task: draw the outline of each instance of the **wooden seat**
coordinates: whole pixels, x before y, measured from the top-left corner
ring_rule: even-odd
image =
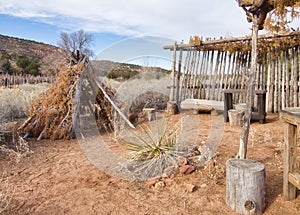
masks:
[[[209,112],[213,109],[219,111],[223,111],[224,109],[223,102],[219,101],[210,100],[194,99],[185,99],[185,100],[181,102],[180,106],[182,110],[196,110],[202,112]]]
[[[261,123],[263,123],[265,122],[266,114],[266,90],[255,90],[254,93],[256,94],[257,98],[257,107],[258,111],[256,112],[252,112],[252,115],[251,120],[257,120]],[[228,110],[233,109],[233,93],[246,93],[246,90],[242,89],[227,89],[223,91],[224,93],[224,122],[228,122],[229,121]]]

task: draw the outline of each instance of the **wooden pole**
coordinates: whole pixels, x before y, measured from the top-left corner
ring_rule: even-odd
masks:
[[[220,63],[221,51],[218,51],[217,54],[216,62],[215,63],[215,67],[213,75],[212,88],[212,93],[211,91],[212,96],[211,99],[213,100],[217,100],[217,92],[218,92],[216,88],[218,88],[216,87],[220,85],[217,84],[217,80],[219,76],[219,67]]]
[[[252,35],[252,42],[251,63],[251,67],[249,77],[249,84],[247,88],[247,94],[246,109],[245,114],[244,127],[241,133],[240,138],[240,147],[238,155],[239,158],[246,159],[247,149],[248,139],[250,128],[250,124],[252,113],[252,109],[254,102],[254,90],[256,77],[257,69],[257,53],[258,31],[258,15],[254,13],[253,14]]]
[[[289,49],[287,49],[285,53],[285,67],[286,81],[285,85],[286,91],[286,107],[289,107],[290,105],[290,74],[289,70],[290,66],[289,61]]]
[[[181,92],[180,86],[180,82],[181,68],[182,58],[182,54],[183,50],[181,48],[179,54],[178,66],[177,73],[176,88],[176,104],[178,109],[180,105],[180,90]]]
[[[209,100],[207,91],[208,91],[207,87],[208,83],[207,79],[208,75],[208,71],[209,65],[210,53],[212,52],[208,51],[205,53],[207,53],[206,55],[205,62],[203,70],[203,81],[204,87],[205,99],[208,100]]]
[[[236,51],[233,55],[232,63],[231,64],[231,70],[230,77],[229,81],[230,80],[229,84],[229,88],[233,88],[233,84],[234,84],[233,82],[235,70],[236,62],[237,54]]]
[[[279,97],[278,92],[278,61],[276,57],[274,60],[274,73],[275,75],[274,80],[275,78],[274,83],[274,112],[276,113],[278,110],[278,95]]]
[[[277,81],[278,85],[278,112],[281,110],[282,106],[281,100],[283,95],[282,91],[283,85],[282,83],[283,77],[282,60],[282,53],[280,50],[280,53],[277,59],[278,75],[278,83]]]
[[[194,87],[195,85],[194,93],[196,94],[192,95],[199,99],[200,97],[200,92],[199,90],[200,86],[200,82],[199,77],[200,79],[199,68],[200,60],[201,52],[198,51],[197,54],[197,59],[195,71],[195,82]]]
[[[282,67],[282,74],[281,89],[282,90],[281,93],[282,94],[281,97],[281,105],[282,109],[285,109],[286,105],[285,103],[286,99],[285,86],[286,70],[285,54],[285,51],[282,51],[281,55]]]
[[[228,65],[226,75],[224,87],[224,89],[229,89],[230,87],[228,83],[229,83],[230,69],[231,65],[232,67],[231,61],[232,55],[233,54],[229,53]]]
[[[221,74],[219,86],[219,91],[217,100],[219,101],[223,100],[223,96],[222,98],[223,92],[223,86],[225,90],[224,77],[225,73],[226,63],[227,52],[223,51],[222,54],[222,56],[220,68],[220,74]]]
[[[212,93],[212,82],[213,68],[214,52],[215,51],[211,51],[211,58],[209,62],[209,80],[208,84],[207,97],[210,101],[211,100],[213,96]]]
[[[274,90],[275,74],[275,62],[274,58],[275,52],[274,47],[270,53],[270,62],[271,66],[270,69],[271,67],[270,74],[270,85],[269,96],[270,94],[269,101],[269,111],[273,113],[274,111]]]
[[[186,56],[183,68],[182,76],[183,75],[181,82],[182,83],[181,86],[181,92],[180,101],[183,101],[186,97],[188,81],[187,82],[188,76],[189,68],[191,56],[191,51],[190,49],[187,53],[187,56]]]
[[[175,81],[176,65],[176,56],[177,44],[175,41],[174,46],[173,55],[172,70],[172,83],[171,90],[170,94],[169,101],[174,102],[175,100]]]
[[[202,57],[200,69],[200,82],[201,86],[200,91],[200,97],[201,99],[205,99],[205,78],[204,80],[205,75],[205,71],[206,61],[207,51],[204,51],[202,55]]]
[[[293,94],[294,92],[293,97],[294,97],[293,100],[293,105],[294,107],[298,107],[298,53],[297,55],[298,51],[298,47],[294,47],[293,54],[293,60],[292,58],[293,65],[292,69],[293,79]]]

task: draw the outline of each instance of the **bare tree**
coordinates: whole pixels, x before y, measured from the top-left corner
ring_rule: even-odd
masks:
[[[92,35],[87,33],[82,30],[78,30],[80,31],[70,33],[62,32],[61,31],[60,40],[58,44],[61,48],[67,51],[68,55],[78,61],[81,57],[81,56],[85,56],[89,57],[93,56],[93,50],[92,52],[91,47],[93,44],[93,39]]]
[[[284,32],[292,30],[291,24],[293,20],[300,17],[300,0],[236,0],[239,4],[245,11],[247,16],[247,20],[252,23],[253,19],[253,13],[256,13],[258,17],[258,24],[259,30],[265,29],[265,30],[273,32]]]

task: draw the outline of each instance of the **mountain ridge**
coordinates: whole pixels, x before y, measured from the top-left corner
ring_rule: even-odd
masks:
[[[64,61],[64,50],[56,46],[44,43],[26,39],[8,36],[0,34],[0,54],[6,53],[12,56],[18,56],[22,55],[31,58],[38,58],[41,62],[41,74],[46,75],[54,75],[57,71],[57,66]],[[13,64],[15,64],[14,60],[11,60]]]

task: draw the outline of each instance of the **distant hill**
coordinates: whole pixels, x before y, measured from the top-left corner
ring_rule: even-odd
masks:
[[[96,61],[98,60],[93,60],[90,62],[92,67],[97,74],[101,76],[105,76],[111,79],[115,79],[120,81],[135,77],[136,76],[147,78],[158,78],[167,74],[170,74],[171,71],[158,67],[147,67],[134,64],[121,63],[105,60]]]
[[[0,35],[0,65],[1,63],[1,56],[8,55],[10,63],[14,67],[16,67],[16,57],[21,55],[25,56],[29,58],[34,58],[38,59],[41,63],[41,73],[45,75],[55,75],[57,71],[58,66],[65,60],[64,54],[64,50],[58,47],[51,45],[43,43],[30,40],[22,39],[8,36]],[[95,71],[99,74],[105,76],[112,72],[111,76],[117,78],[123,76],[122,72],[123,73],[127,73],[126,77],[130,76],[131,77],[136,73],[146,73],[150,72],[165,73],[169,73],[170,71],[161,68],[155,67],[143,67],[138,65],[121,63],[104,60],[97,61],[95,60],[90,60],[91,64]],[[1,74],[1,67],[0,72]]]
[[[63,50],[60,48],[55,46],[34,41],[30,40],[22,39],[8,36],[0,35],[0,54],[2,56],[4,52],[10,56],[18,56],[22,55],[31,58],[38,58],[41,62],[41,73],[49,75],[56,73],[57,65],[61,63],[64,59]],[[10,61],[12,65],[15,65],[15,59],[12,57]]]

